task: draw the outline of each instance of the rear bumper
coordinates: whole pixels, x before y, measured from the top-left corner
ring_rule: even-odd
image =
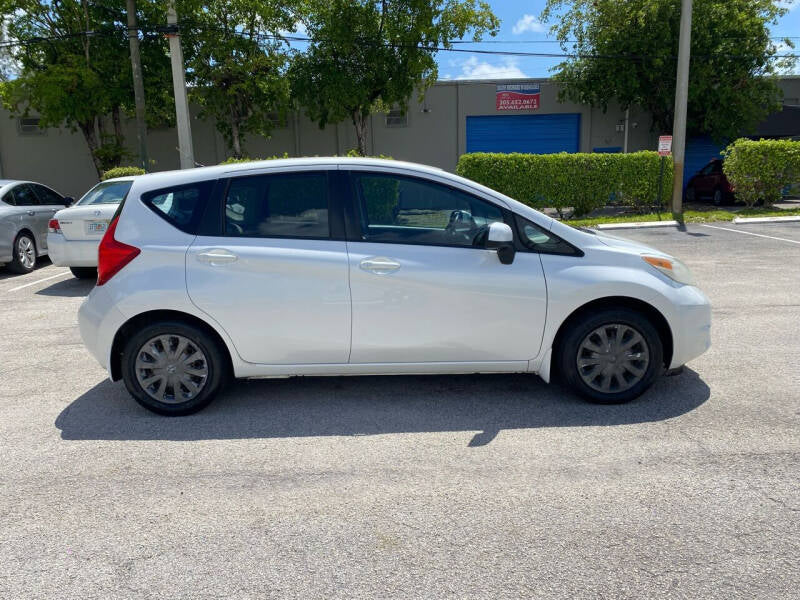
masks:
[[[86,347],[104,369],[110,373],[110,358],[112,346],[116,333],[126,320],[124,316],[112,303],[109,294],[101,287],[95,287],[81,305],[78,314],[78,321],[81,337]]]
[[[98,263],[98,252],[99,240],[66,240],[62,234],[56,233],[48,233],[47,239],[48,247],[48,253],[52,262],[57,266],[80,267],[96,267]]]

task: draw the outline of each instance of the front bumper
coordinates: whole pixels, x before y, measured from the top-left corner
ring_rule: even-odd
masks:
[[[98,261],[98,252],[99,240],[66,240],[62,234],[58,233],[48,233],[47,240],[49,256],[54,265],[60,266],[77,267],[97,267]]]
[[[680,291],[680,296],[675,306],[675,312],[671,321],[673,337],[673,355],[669,369],[675,369],[706,352],[711,347],[711,306],[709,300],[702,291],[693,286],[683,286]]]

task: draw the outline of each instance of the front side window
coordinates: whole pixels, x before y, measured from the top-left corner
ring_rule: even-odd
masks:
[[[122,202],[126,196],[132,185],[133,181],[113,181],[99,183],[86,193],[75,205],[89,205],[118,204]]]
[[[225,199],[225,235],[239,237],[327,238],[330,234],[329,225],[329,208],[327,175],[323,172],[299,172],[235,178],[231,180]]]
[[[354,177],[360,208],[363,240],[367,241],[472,247],[492,222],[503,222],[503,214],[498,207],[468,194],[446,186],[420,179],[376,173],[355,173]]]
[[[40,185],[33,185],[34,189],[42,205],[64,205],[64,199],[55,192],[44,186]]]

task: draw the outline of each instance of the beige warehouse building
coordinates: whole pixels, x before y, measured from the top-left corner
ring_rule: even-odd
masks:
[[[472,151],[573,152],[622,152],[627,142],[628,151],[656,149],[658,135],[671,132],[652,131],[650,115],[635,106],[627,114],[617,106],[609,107],[607,112],[585,105],[558,102],[558,85],[548,80],[511,80],[507,81],[439,81],[428,90],[422,102],[412,102],[405,116],[397,113],[371,115],[368,131],[368,152],[436,166],[453,172],[461,154]],[[46,184],[66,195],[79,196],[98,180],[82,134],[63,128],[39,128],[37,119],[12,117],[6,110],[0,110],[0,177],[35,180]],[[301,113],[290,115],[287,124],[274,130],[270,138],[248,137],[243,145],[251,158],[278,155],[303,156],[342,154],[356,146],[353,128],[349,121],[321,129]],[[778,82],[784,93],[784,111],[771,116],[759,128],[755,135],[769,137],[800,137],[800,77],[786,77]],[[191,119],[195,162],[204,165],[217,164],[231,155],[213,123],[195,118]],[[148,147],[154,170],[162,171],[179,168],[176,130],[170,129],[149,130]],[[709,139],[693,139],[687,146],[687,175],[699,168],[720,150]],[[134,123],[129,120],[126,124],[126,141],[133,156],[136,144]],[[535,100],[515,103],[502,100],[510,92],[514,98],[521,94]]]

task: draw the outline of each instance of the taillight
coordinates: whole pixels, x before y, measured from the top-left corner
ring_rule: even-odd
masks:
[[[49,233],[61,233],[60,225],[58,220],[56,219],[51,219],[48,224],[48,229]]]
[[[116,217],[110,224],[100,243],[98,250],[98,273],[97,286],[102,286],[130,262],[140,253],[140,249],[118,241],[114,237],[115,232],[119,217]]]

